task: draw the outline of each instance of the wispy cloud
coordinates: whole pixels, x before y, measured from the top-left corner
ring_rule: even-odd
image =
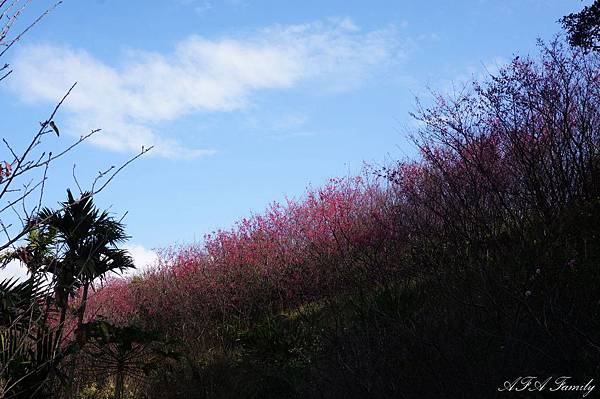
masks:
[[[470,83],[474,81],[480,81],[488,79],[491,76],[497,75],[503,67],[505,67],[510,61],[504,57],[498,56],[485,61],[481,61],[477,64],[472,64],[468,65],[463,73],[459,73],[456,78],[456,81],[460,81]]]
[[[363,32],[348,17],[298,25],[277,25],[236,36],[213,38],[190,36],[176,44],[173,51],[165,54],[143,51],[129,51],[116,63],[110,64],[81,49],[46,44],[23,47],[12,63],[15,71],[10,87],[25,101],[54,103],[75,80],[80,83],[64,107],[68,116],[63,129],[77,136],[93,128],[102,127],[103,133],[94,138],[93,144],[115,151],[139,151],[142,145],[156,145],[156,154],[171,158],[191,158],[213,153],[210,149],[193,149],[175,137],[166,137],[158,132],[157,125],[196,113],[234,111],[247,107],[254,93],[266,90],[287,90],[302,85],[314,84],[314,90],[348,90],[362,83],[379,68],[402,59],[406,52],[405,41],[400,39],[396,30],[392,28]]]
[[[239,9],[247,7],[248,5],[245,0],[180,0],[176,0],[179,4],[186,7],[190,7],[193,11],[202,16],[210,12],[215,10],[219,6],[225,6],[230,8]]]

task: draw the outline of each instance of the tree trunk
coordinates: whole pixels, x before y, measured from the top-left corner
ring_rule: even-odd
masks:
[[[59,347],[62,336],[62,333],[64,328],[64,324],[66,317],[66,315],[67,307],[65,306],[61,308],[61,312],[59,322],[58,331],[57,329],[54,345],[54,351],[55,357]]]
[[[89,282],[85,282],[83,289],[82,300],[80,307],[78,311],[78,328],[82,327],[87,303],[87,299],[89,286]]]
[[[83,329],[83,324],[87,301],[88,294],[89,282],[86,282],[83,288],[82,301],[80,306],[78,310],[78,315],[77,328],[75,333],[77,342],[80,347],[84,346],[87,340],[86,334]]]
[[[117,369],[117,372],[115,386],[115,391],[114,398],[117,399],[122,399],[124,384],[123,368],[120,364]]]

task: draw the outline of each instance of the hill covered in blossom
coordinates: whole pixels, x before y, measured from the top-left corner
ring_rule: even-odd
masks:
[[[567,49],[559,41],[542,46],[539,60],[518,57],[486,81],[478,82],[453,97],[434,95],[430,106],[419,106],[415,116],[422,127],[413,133],[421,158],[396,162],[360,177],[333,179],[323,187],[309,189],[302,199],[273,204],[264,212],[242,220],[230,229],[209,235],[200,243],[164,251],[155,267],[137,278],[111,280],[91,297],[87,317],[156,332],[179,360],[163,360],[164,372],[149,385],[164,397],[188,397],[194,392],[210,397],[475,397],[486,386],[493,391],[515,375],[570,374],[584,380],[597,368],[598,310],[600,201],[600,81],[598,55]],[[171,381],[178,382],[171,390],[162,390]]]

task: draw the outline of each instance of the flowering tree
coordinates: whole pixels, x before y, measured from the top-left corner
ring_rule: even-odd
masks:
[[[422,154],[422,162],[402,164],[389,175],[412,206],[425,206],[431,215],[429,222],[454,229],[447,234],[470,239],[493,233],[497,222],[510,223],[521,228],[533,222],[549,223],[577,199],[590,199],[596,195],[598,188],[596,182],[599,132],[596,128],[598,91],[598,59],[575,50],[567,52],[558,41],[543,48],[541,63],[517,57],[487,84],[474,84],[473,90],[453,99],[437,96],[433,107],[421,107],[415,116],[426,126],[414,136]]]
[[[394,232],[389,219],[389,196],[380,184],[361,178],[333,179],[324,187],[308,191],[303,200],[287,200],[285,205],[274,203],[265,212],[240,221],[233,229],[206,236],[203,244],[164,252],[159,266],[133,281],[113,280],[91,298],[88,317],[101,314],[117,323],[136,321],[149,328],[164,331],[177,330],[176,334],[202,335],[207,340],[214,331],[210,328],[219,320],[234,315],[244,320],[252,320],[268,312],[288,309],[305,302],[352,291],[359,287],[371,286],[389,278],[392,272],[389,243]]]
[[[589,373],[598,358],[598,351],[592,347],[598,338],[598,323],[585,317],[599,297],[591,288],[600,277],[597,270],[598,246],[590,243],[599,237],[598,225],[600,185],[600,100],[599,57],[595,54],[567,48],[559,40],[542,46],[540,60],[517,57],[486,82],[476,83],[454,98],[434,96],[432,106],[419,106],[415,116],[424,127],[413,135],[422,155],[419,161],[402,162],[386,171],[396,193],[398,226],[409,240],[410,255],[407,259],[427,291],[435,298],[429,314],[424,328],[431,333],[428,339],[439,346],[429,357],[452,357],[457,351],[470,361],[454,358],[452,366],[481,379],[476,383],[485,384],[487,378],[501,378],[509,364],[516,373],[567,368],[572,372]],[[428,329],[433,325],[456,338],[448,340]],[[485,360],[475,352],[483,347],[490,348]],[[447,376],[450,372],[430,363],[423,367],[432,367]],[[414,345],[427,348],[427,342],[415,340]],[[591,357],[579,355],[584,346]],[[477,362],[486,370],[486,374],[477,370]]]
[[[318,371],[338,370],[338,388],[345,389],[349,381],[359,380],[360,365],[365,354],[375,353],[367,367],[380,365],[378,381],[390,382],[386,394],[411,392],[420,384],[453,397],[480,396],[478,389],[511,373],[554,372],[568,366],[571,373],[594,374],[598,363],[598,320],[590,317],[600,299],[594,287],[600,284],[598,269],[600,227],[600,84],[598,55],[567,48],[557,41],[542,46],[540,60],[516,57],[496,75],[467,88],[456,97],[434,95],[429,106],[419,104],[414,115],[423,126],[413,136],[421,157],[391,165],[383,171],[388,183],[360,178],[334,179],[323,187],[309,190],[303,199],[270,206],[265,212],[242,220],[231,229],[208,235],[202,244],[167,250],[153,270],[131,280],[112,280],[90,299],[87,318],[99,314],[124,325],[133,322],[186,342],[187,355],[194,360],[216,348],[228,348],[227,334],[232,324],[257,325],[265,315],[298,312],[304,307],[320,307],[339,299],[392,286],[392,300],[360,308],[361,326],[353,337],[342,327],[334,337],[344,343],[331,349],[337,356]],[[403,355],[399,362],[387,351],[374,352],[368,344],[388,349],[387,340]],[[467,375],[472,379],[472,386],[460,385],[455,392],[446,382]],[[402,379],[382,378],[397,366]],[[374,375],[373,370],[363,370],[365,375]]]

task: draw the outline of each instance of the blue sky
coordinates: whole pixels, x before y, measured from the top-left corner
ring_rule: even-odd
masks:
[[[64,134],[50,146],[63,145],[96,127],[104,130],[90,142],[79,148],[52,169],[46,198],[49,206],[64,198],[64,189],[75,186],[71,176],[74,163],[81,184],[89,183],[100,169],[123,162],[143,146],[155,145],[153,152],[129,167],[96,200],[118,214],[129,212],[125,220],[132,239],[130,245],[140,265],[151,257],[150,249],[199,241],[205,233],[231,226],[235,220],[261,210],[274,200],[301,196],[308,185],[319,185],[330,177],[359,173],[364,163],[378,164],[414,154],[406,133],[414,126],[408,113],[414,109],[415,95],[427,99],[427,87],[443,92],[495,69],[514,55],[536,54],[536,38],[550,39],[561,30],[557,19],[589,3],[569,0],[471,1],[346,1],[321,0],[285,1],[219,0],[66,0],[5,57],[15,71],[0,87],[2,133],[18,148],[73,82],[79,84],[55,119]],[[36,0],[28,11],[30,17],[52,3]]]

